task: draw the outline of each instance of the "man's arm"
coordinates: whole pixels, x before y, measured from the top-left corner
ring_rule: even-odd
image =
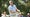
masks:
[[[16,6],[16,12],[20,12],[19,8],[18,10]]]
[[[17,11],[18,11],[17,7],[16,10]]]
[[[16,5],[13,6],[17,9],[15,10],[18,11],[17,7],[16,6]]]
[[[19,8],[18,10],[16,6],[17,5],[14,5],[16,9],[16,12],[20,12]]]

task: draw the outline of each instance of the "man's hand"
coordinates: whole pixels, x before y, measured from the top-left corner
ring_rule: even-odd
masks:
[[[10,13],[14,13],[11,9],[10,12]]]
[[[17,12],[19,12],[21,11],[17,9]]]

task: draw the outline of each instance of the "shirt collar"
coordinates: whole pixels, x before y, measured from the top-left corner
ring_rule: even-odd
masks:
[[[9,5],[12,6],[13,8],[13,5]]]

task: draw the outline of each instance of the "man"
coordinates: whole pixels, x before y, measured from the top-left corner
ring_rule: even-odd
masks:
[[[9,5],[10,4],[8,8],[10,16],[11,17],[13,16],[10,15],[16,15],[16,9],[17,11],[16,5],[13,4],[13,1],[9,1]]]
[[[0,17],[8,17],[10,16],[5,13],[7,12],[3,12],[4,14]]]

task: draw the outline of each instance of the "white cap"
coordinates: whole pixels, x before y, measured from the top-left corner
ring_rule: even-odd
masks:
[[[9,3],[12,2],[14,1],[9,1]]]

